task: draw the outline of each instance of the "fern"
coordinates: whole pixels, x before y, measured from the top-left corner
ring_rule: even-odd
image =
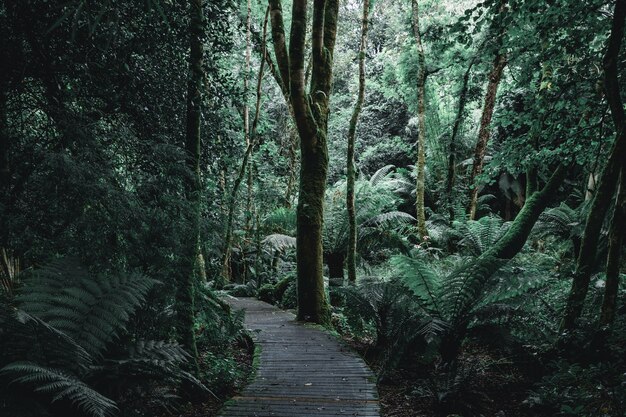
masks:
[[[35,272],[25,283],[17,298],[20,308],[31,315],[36,316],[74,340],[80,340],[83,347],[92,355],[100,355],[138,306],[143,303],[148,292],[158,282],[138,274],[115,276],[101,276],[94,280],[85,270],[72,263],[54,263]]]
[[[583,222],[580,209],[573,209],[563,202],[560,206],[547,210],[540,215],[537,223],[533,231],[537,236],[544,237],[550,235],[560,237],[558,238],[567,239],[575,236],[582,237],[582,224]]]
[[[375,187],[383,182],[383,181],[387,179],[388,175],[395,169],[395,165],[386,165],[375,172],[370,178],[369,182],[372,187]]]
[[[399,277],[405,284],[422,303],[426,310],[435,311],[440,314],[442,313],[438,306],[439,292],[442,285],[441,278],[438,274],[420,259],[400,255],[392,258],[392,265],[397,272]]]
[[[472,256],[479,256],[486,252],[489,248],[493,247],[498,240],[503,237],[510,226],[510,222],[504,222],[501,218],[494,216],[489,216],[481,218],[477,221],[469,221],[465,223],[454,222],[454,224],[462,234],[462,238],[458,245],[464,247]]]
[[[13,377],[13,382],[33,386],[33,390],[52,397],[51,402],[62,400],[68,400],[89,416],[100,417],[112,416],[117,409],[115,402],[105,397],[75,377],[59,369],[47,368],[31,362],[15,362],[2,368],[0,374],[7,374]]]
[[[281,234],[272,234],[265,237],[262,242],[264,246],[270,248],[272,252],[277,251],[282,251],[288,249],[292,249],[296,247],[296,238],[294,237]]]

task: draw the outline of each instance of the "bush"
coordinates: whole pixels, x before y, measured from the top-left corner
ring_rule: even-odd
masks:
[[[274,285],[267,283],[269,284],[263,284],[259,290],[257,296],[259,300],[269,303],[273,304],[276,301],[275,296],[275,289]]]
[[[275,287],[274,298],[277,302],[281,301],[286,290],[291,283],[295,283],[296,278],[295,274],[292,273],[287,275],[276,283]]]
[[[255,288],[252,285],[248,284],[246,285],[237,285],[228,291],[229,294],[235,297],[254,297],[256,294]]]
[[[282,297],[280,301],[280,307],[284,309],[292,309],[297,307],[297,291],[296,284],[295,280],[290,282],[284,292]]]

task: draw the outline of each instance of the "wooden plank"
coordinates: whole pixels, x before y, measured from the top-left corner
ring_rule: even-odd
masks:
[[[378,395],[372,372],[360,358],[340,341],[319,329],[296,322],[293,314],[282,311],[273,306],[251,298],[230,298],[226,300],[236,309],[246,310],[245,325],[261,348],[260,362],[254,381],[243,390],[242,394],[229,402],[220,413],[220,417],[319,417],[342,416],[380,417]]]

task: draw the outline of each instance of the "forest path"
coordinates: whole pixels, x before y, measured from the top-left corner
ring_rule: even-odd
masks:
[[[348,416],[379,417],[378,395],[373,375],[362,359],[334,337],[321,330],[296,322],[293,314],[252,298],[237,298],[231,297],[226,300],[233,308],[246,310],[245,327],[252,331],[255,342],[260,348],[259,364],[253,382],[246,387],[240,395],[229,401],[220,414],[221,417],[267,417]]]

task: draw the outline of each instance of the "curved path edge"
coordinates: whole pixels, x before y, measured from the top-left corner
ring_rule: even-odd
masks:
[[[254,341],[260,349],[259,364],[253,380],[242,392],[227,403],[220,413],[219,417],[320,417],[341,416],[380,417],[378,398],[374,375],[359,356],[333,336],[319,329],[297,322],[293,314],[252,298],[239,298],[229,297],[225,299],[234,309],[245,310],[245,326],[253,336]]]

